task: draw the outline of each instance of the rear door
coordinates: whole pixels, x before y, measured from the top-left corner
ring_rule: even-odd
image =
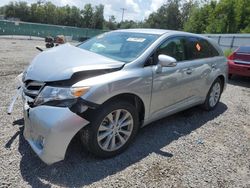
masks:
[[[190,67],[192,71],[193,85],[190,89],[190,93],[194,96],[196,96],[196,101],[203,100],[209,89],[211,82],[210,78],[214,76],[212,76],[216,72],[220,65],[221,59],[219,58],[219,54],[218,52],[206,39],[197,37],[186,37],[186,42],[187,58],[189,62],[190,60]]]

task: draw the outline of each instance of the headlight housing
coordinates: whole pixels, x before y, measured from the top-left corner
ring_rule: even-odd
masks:
[[[77,98],[85,94],[89,89],[89,87],[74,87],[76,88],[70,87],[72,88],[66,87],[59,87],[45,86],[36,98],[34,102],[34,104],[35,106],[44,104],[59,106],[68,106],[76,101]]]

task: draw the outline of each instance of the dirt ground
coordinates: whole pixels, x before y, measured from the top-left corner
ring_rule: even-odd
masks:
[[[0,187],[127,187],[241,187],[250,188],[250,78],[235,77],[230,81],[218,107],[213,111],[207,112],[198,107],[193,108],[158,121],[140,130],[136,140],[124,153],[116,157],[104,160],[96,158],[83,150],[81,145],[77,138],[72,141],[64,161],[48,166],[39,159],[25,140],[23,136],[23,123],[21,100],[17,103],[11,116],[6,114],[7,107],[15,91],[15,83],[14,79],[29,63],[35,55],[39,53],[34,47],[38,45],[44,45],[43,41],[29,40],[0,39],[0,128]]]

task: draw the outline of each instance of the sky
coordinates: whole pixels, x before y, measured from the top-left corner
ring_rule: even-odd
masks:
[[[116,21],[121,21],[122,16],[122,12],[121,8],[125,8],[126,9],[124,13],[124,20],[134,20],[141,21],[148,17],[148,15],[152,12],[156,11],[166,0],[49,0],[53,3],[58,6],[71,5],[77,6],[81,9],[83,8],[85,4],[90,3],[93,5],[103,4],[104,6],[104,16],[107,21],[111,15],[115,15]],[[16,1],[14,0],[0,0],[0,6],[7,4],[12,1]],[[36,0],[22,0],[28,2],[28,4],[34,3],[38,1]]]

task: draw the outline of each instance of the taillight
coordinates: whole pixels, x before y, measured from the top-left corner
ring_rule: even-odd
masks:
[[[228,60],[234,60],[234,58],[235,52],[232,53],[232,54],[228,56]]]
[[[238,48],[228,56],[228,60],[229,60],[233,61],[236,57],[234,56],[238,55],[235,53],[240,49]]]

